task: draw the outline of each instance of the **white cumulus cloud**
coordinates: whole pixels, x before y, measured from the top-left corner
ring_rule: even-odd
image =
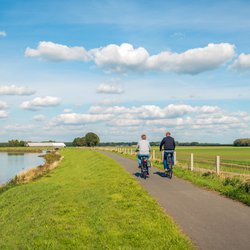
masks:
[[[0,119],[3,118],[7,118],[8,117],[8,113],[4,110],[0,110]]]
[[[63,112],[66,113],[72,113],[72,110],[70,109],[64,109]]]
[[[144,68],[145,63],[149,56],[149,54],[145,48],[141,47],[135,49],[132,44],[124,43],[119,46],[120,45],[111,44],[107,46],[102,48],[98,48],[90,50],[90,53],[93,57],[96,64],[96,65],[111,69],[111,70],[121,72],[131,69],[135,70],[135,69],[139,70]]]
[[[31,95],[35,93],[35,91],[27,87],[11,85],[0,85],[0,95]]]
[[[88,114],[68,113],[64,113],[66,114],[61,114],[56,117],[53,119],[53,123],[58,124],[80,124],[91,123],[95,123],[103,121],[108,121],[114,115],[100,114],[96,115]]]
[[[42,121],[46,120],[46,116],[41,114],[37,115],[36,114],[33,118],[33,120],[38,121]]]
[[[4,129],[8,131],[20,133],[28,133],[35,128],[35,126],[31,124],[11,124],[4,127]]]
[[[4,109],[8,108],[8,106],[6,102],[2,101],[0,101],[0,108],[1,110]]]
[[[133,44],[125,43],[120,44],[122,45],[110,44],[104,47],[91,49],[87,51],[82,47],[70,47],[69,46],[44,41],[39,43],[37,49],[27,48],[24,54],[29,57],[39,57],[47,60],[62,61],[72,60],[85,61],[93,61],[96,65],[105,69],[105,70],[118,72],[137,71],[158,71],[173,72],[183,74],[197,74],[209,70],[215,69],[226,63],[234,57],[235,53],[235,47],[233,44],[225,43],[216,44],[212,43],[208,44],[206,47],[190,49],[181,53],[178,53],[170,51],[162,51],[154,55],[150,55],[146,49],[142,47],[134,48]]]
[[[51,107],[59,105],[61,103],[61,99],[57,97],[46,96],[44,97],[37,97],[30,101],[26,101],[21,104],[21,108],[24,109],[35,110],[39,109],[43,107]]]
[[[176,53],[168,51],[164,51],[156,55],[151,56],[148,58],[146,67],[149,69],[179,73],[193,74],[197,74],[205,71],[214,69],[220,66],[228,61],[234,57],[235,53],[235,46],[231,44],[227,43],[216,44],[210,43],[207,47],[201,48],[196,48],[188,50],[182,53]]]
[[[0,31],[0,37],[5,37],[7,35],[5,31]]]
[[[169,118],[174,118],[183,116],[187,114],[198,113],[207,114],[221,111],[217,106],[194,106],[183,104],[170,104],[167,106],[162,108],[158,106],[154,105],[143,105],[138,107],[132,106],[134,107],[114,106],[110,107],[100,106],[92,106],[89,111],[93,114],[110,114],[121,115],[125,118],[132,118],[149,119],[162,118],[160,119]]]
[[[123,87],[121,85],[113,83],[102,83],[104,84],[100,84],[97,89],[97,93],[112,94],[122,94],[124,91]]]
[[[241,71],[250,70],[250,54],[245,54],[243,53],[239,55],[239,56],[234,62],[231,66],[231,68],[237,70]]]
[[[86,61],[90,58],[85,48],[81,47],[68,47],[68,46],[55,43],[51,42],[41,41],[43,42],[39,42],[38,48],[34,49],[28,47],[25,52],[25,56],[30,57],[37,57],[42,58],[47,60],[58,61],[68,61],[72,60],[81,61]]]

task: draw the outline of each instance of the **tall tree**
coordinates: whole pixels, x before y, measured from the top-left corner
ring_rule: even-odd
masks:
[[[86,144],[85,137],[78,137],[74,139],[73,142],[73,146],[86,146]]]
[[[96,133],[90,132],[86,134],[85,137],[86,145],[89,147],[95,146],[99,144],[100,140],[98,136],[99,135],[94,134]]]

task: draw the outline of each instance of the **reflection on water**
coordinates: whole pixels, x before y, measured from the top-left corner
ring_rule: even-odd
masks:
[[[6,182],[15,176],[15,175],[24,170],[35,167],[44,163],[44,158],[40,157],[37,157],[41,154],[37,153],[14,153],[0,152],[0,184],[2,184]]]

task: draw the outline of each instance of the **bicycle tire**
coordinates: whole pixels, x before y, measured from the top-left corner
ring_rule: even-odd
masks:
[[[169,153],[167,158],[168,166],[168,175],[169,179],[172,179],[172,163],[171,156]]]
[[[168,173],[169,179],[172,179],[172,165],[169,165],[169,172]]]

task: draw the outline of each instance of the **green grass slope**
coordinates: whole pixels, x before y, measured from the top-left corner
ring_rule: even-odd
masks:
[[[191,242],[180,231],[174,223],[159,206],[119,164],[98,152],[75,149],[65,149],[61,151],[65,158],[58,167],[47,175],[33,182],[23,185],[16,186],[0,194],[0,249],[193,249]]]

